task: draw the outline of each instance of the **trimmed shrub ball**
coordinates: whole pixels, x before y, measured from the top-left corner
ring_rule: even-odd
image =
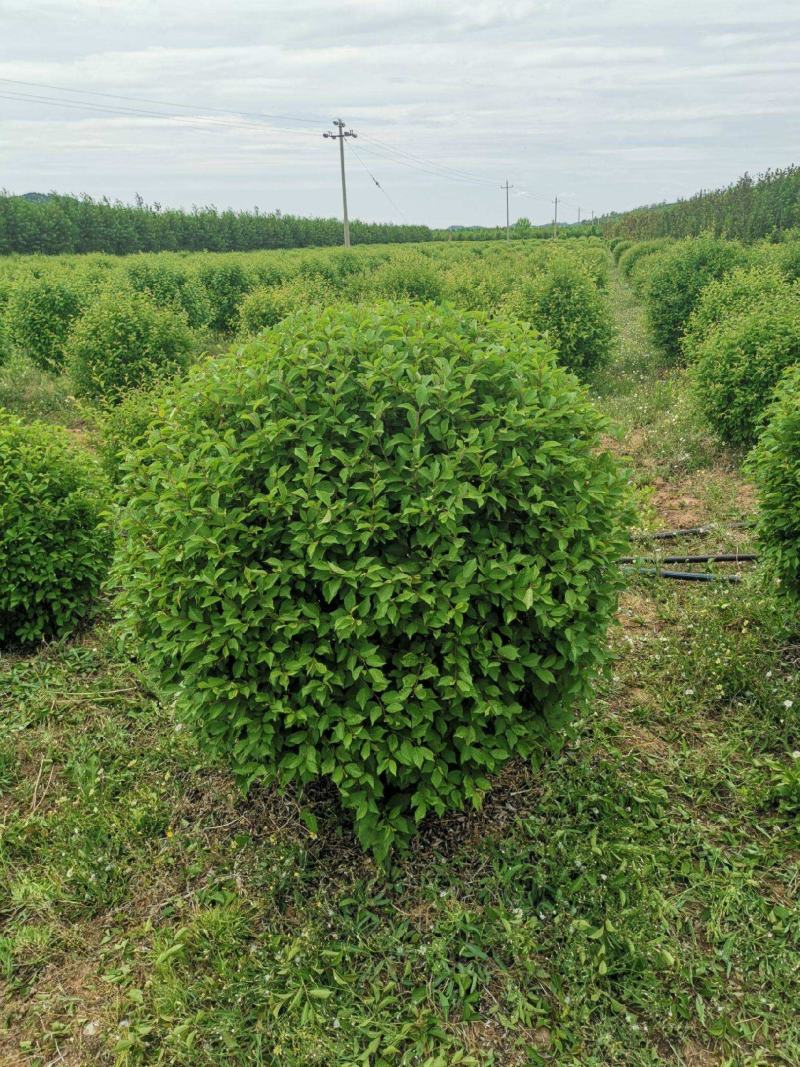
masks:
[[[246,336],[256,334],[274,325],[294,312],[314,306],[323,306],[339,302],[335,293],[318,274],[306,279],[294,279],[275,286],[261,286],[251,291],[243,300],[239,310],[239,333]]]
[[[2,315],[2,307],[0,307],[0,367],[7,362],[11,351],[11,347],[9,334],[6,323]]]
[[[192,347],[193,337],[183,313],[175,308],[160,308],[149,295],[123,288],[106,290],[77,322],[69,338],[67,349],[70,372],[77,395],[97,400],[117,401],[126,390],[169,376],[184,367]]]
[[[573,708],[590,694],[597,667],[606,657],[605,629],[615,609],[627,514],[625,485],[612,457],[597,446],[602,421],[575,378],[558,366],[527,327],[427,305],[378,305],[293,315],[246,347],[196,366],[176,385],[123,481],[116,577],[121,625],[211,752],[228,760],[244,787],[257,780],[302,784],[323,775],[335,784],[363,845],[382,860],[394,843],[404,845],[423,816],[479,803],[493,775],[515,754],[526,757],[556,744]]]
[[[637,265],[642,259],[661,251],[671,244],[671,238],[662,237],[651,240],[638,242],[626,249],[619,258],[618,265],[623,276],[630,281]]]
[[[72,443],[66,430],[41,423],[26,423],[0,412],[0,646],[21,645],[65,635],[89,614],[109,565],[112,537],[102,514],[108,503],[107,485],[97,462]]]
[[[780,386],[774,403],[769,411],[769,419],[748,464],[758,489],[759,507],[758,535],[768,566],[778,579],[782,590],[795,598],[800,597],[800,366],[787,373]]]
[[[724,276],[736,267],[746,262],[747,252],[735,242],[705,235],[681,240],[655,254],[645,276],[645,301],[648,318],[654,339],[671,362],[678,363],[681,356],[680,339],[705,287],[713,280]]]
[[[710,283],[703,291],[695,308],[690,317],[681,342],[682,351],[688,364],[694,362],[707,335],[718,326],[724,326],[730,318],[744,312],[755,310],[781,294],[785,296],[789,289],[787,281],[772,264],[736,268],[729,274]]]
[[[598,289],[585,269],[569,259],[556,258],[539,274],[519,285],[504,302],[504,307],[512,316],[529,322],[542,332],[553,346],[562,365],[578,374],[583,375],[607,363],[612,353],[616,332],[607,299]]]
[[[45,275],[40,277],[31,277],[18,282],[12,289],[6,312],[8,327],[11,339],[31,360],[35,365],[44,370],[56,372],[63,367],[65,347],[69,333],[74,321],[81,313],[83,302],[77,288],[57,278]]]
[[[206,290],[211,308],[210,325],[212,329],[222,333],[231,332],[237,324],[239,308],[244,297],[257,283],[257,278],[240,261],[224,256],[209,255],[205,256],[198,269],[198,278]]]
[[[441,300],[443,291],[443,276],[424,254],[399,251],[393,255],[391,259],[379,268],[367,279],[373,294],[394,299],[404,299],[436,302]]]
[[[97,449],[101,464],[112,485],[116,487],[120,481],[128,458],[135,453],[137,444],[158,417],[158,405],[161,391],[166,389],[167,381],[157,381],[125,392],[119,403],[106,406],[96,412],[96,427],[98,431]]]
[[[616,242],[611,249],[613,258],[617,264],[625,252],[635,244],[634,240],[626,239],[615,239]]]
[[[761,429],[765,412],[772,399],[775,388],[786,370],[800,361],[800,290],[795,288],[775,295],[761,306],[734,316],[708,333],[697,349],[696,362],[692,368],[693,386],[699,408],[712,428],[722,440],[734,446],[749,447],[754,444]]]
[[[153,256],[145,253],[129,258],[125,264],[125,270],[130,286],[137,291],[147,293],[159,307],[175,307],[183,311],[190,328],[201,329],[207,325],[212,316],[212,309],[208,292],[191,271],[170,261],[164,256]]]

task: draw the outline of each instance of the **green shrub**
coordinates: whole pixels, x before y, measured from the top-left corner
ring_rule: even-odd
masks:
[[[5,319],[2,314],[2,308],[0,308],[0,366],[4,365],[8,360],[11,352],[11,348],[9,332],[6,323]]]
[[[0,646],[28,643],[66,634],[88,614],[107,571],[111,545],[109,529],[101,516],[107,503],[106,485],[96,462],[72,444],[67,430],[39,423],[25,423],[10,414],[0,413]]]
[[[794,288],[754,309],[732,317],[709,332],[697,347],[696,360],[692,370],[697,402],[706,419],[721,439],[733,445],[749,447],[755,442],[777,383],[788,368],[800,362],[800,291]]]
[[[616,263],[618,263],[623,253],[633,246],[634,242],[631,240],[625,239],[617,242],[617,243],[612,250],[613,257]]]
[[[800,597],[800,368],[795,367],[786,374],[779,387],[775,401],[769,410],[765,429],[748,463],[756,483],[760,505],[758,531],[761,546],[768,566],[778,578],[782,589],[795,597]]]
[[[500,270],[491,268],[484,263],[473,263],[459,260],[443,276],[442,298],[464,310],[481,311],[492,314],[497,311],[511,287],[504,273]]]
[[[609,267],[607,251],[603,248],[589,244],[584,240],[568,254],[588,273],[599,290],[607,290],[609,277]]]
[[[259,287],[249,292],[244,298],[239,309],[239,333],[246,335],[253,335],[276,324],[284,318],[288,312],[286,299],[281,286],[267,286]]]
[[[271,259],[257,261],[253,264],[252,271],[254,284],[258,286],[276,286],[294,276],[295,271],[290,266],[288,260],[281,260],[280,264]]]
[[[757,266],[753,267],[738,267],[729,274],[708,284],[701,293],[697,305],[691,314],[680,342],[686,362],[694,362],[700,347],[708,332],[742,312],[753,310],[788,290],[787,283],[775,266]]]
[[[134,453],[141,439],[146,435],[157,416],[159,396],[168,382],[162,381],[131,389],[125,393],[117,404],[111,405],[98,413],[97,426],[99,430],[98,453],[103,467],[111,483],[116,486],[120,482],[127,458]]]
[[[198,274],[199,279],[207,291],[211,307],[210,325],[214,330],[224,333],[231,332],[237,324],[240,304],[246,293],[254,287],[256,280],[244,266],[236,262],[221,258],[201,265]]]
[[[652,240],[634,243],[622,253],[618,261],[621,272],[626,279],[631,280],[635,268],[643,259],[669,246],[672,241],[668,238],[661,238]]]
[[[132,288],[139,292],[147,293],[159,307],[176,308],[184,312],[188,323],[192,328],[200,328],[207,325],[212,316],[212,309],[208,292],[195,276],[187,271],[179,269],[160,258],[148,255],[131,258],[126,264],[126,274]]]
[[[529,322],[545,334],[557,353],[560,362],[569,369],[582,375],[608,362],[611,355],[616,334],[608,301],[597,289],[585,270],[576,263],[565,259],[555,259],[546,271],[518,285],[504,303],[507,314]]]
[[[27,277],[18,281],[11,291],[6,312],[6,317],[12,341],[38,366],[44,370],[57,371],[63,366],[65,345],[73,323],[82,311],[82,302],[78,292],[74,287],[55,276],[45,275],[39,277]]]
[[[704,288],[712,281],[725,275],[746,260],[746,254],[742,247],[732,242],[707,236],[683,239],[659,252],[648,272],[645,296],[648,318],[655,341],[670,360],[677,362],[681,356],[680,339]]]
[[[77,395],[114,402],[123,391],[168,376],[185,366],[192,344],[192,336],[183,313],[171,308],[159,308],[148,295],[125,289],[109,289],[92,305],[76,323],[68,340],[67,351],[70,372]]]
[[[606,656],[605,629],[614,609],[619,578],[614,562],[623,548],[623,482],[610,455],[597,450],[601,420],[578,385],[524,326],[429,306],[385,305],[292,316],[245,348],[195,366],[172,391],[163,422],[152,429],[125,481],[116,577],[123,626],[211,752],[226,757],[244,787],[256,780],[303,783],[323,775],[334,783],[364,845],[381,857],[427,814],[478,803],[494,773],[515,753],[526,758],[557,738],[573,707],[591,692],[594,669]]]
[[[443,292],[443,279],[440,271],[421,254],[398,252],[372,275],[372,291],[379,296],[392,299],[405,299],[436,302],[441,300]]]
[[[298,278],[273,287],[265,286],[252,290],[243,300],[239,310],[239,332],[245,335],[254,335],[269,327],[273,326],[295,311],[314,306],[325,306],[338,302],[336,295],[319,276],[312,278]]]
[[[800,280],[800,239],[796,238],[774,247],[774,262],[783,275],[790,281]]]

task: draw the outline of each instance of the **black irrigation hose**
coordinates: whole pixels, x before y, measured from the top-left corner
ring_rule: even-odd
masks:
[[[650,563],[668,564],[679,563],[737,562],[749,562],[759,560],[759,555],[752,553],[720,553],[722,554],[701,555],[667,556],[658,558],[646,557],[624,557],[617,561],[623,564]]]
[[[665,570],[658,568],[643,568],[626,566],[622,569],[627,573],[643,576],[651,576],[669,579],[688,581],[711,582],[720,581],[732,583],[741,583],[741,576],[727,574],[719,575],[701,572],[685,572]]]
[[[653,540],[681,538],[694,535],[701,536],[706,536],[718,531],[721,527],[711,525],[648,532],[640,532],[633,534],[633,540]],[[749,527],[753,524],[747,522],[735,522],[728,525],[727,529],[740,529]]]

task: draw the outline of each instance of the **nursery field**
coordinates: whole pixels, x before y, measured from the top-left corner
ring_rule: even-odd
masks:
[[[169,1065],[569,1067],[740,1067],[800,1063],[800,403],[800,243],[746,245],[702,236],[680,242],[575,240],[268,253],[5,258],[0,269],[0,1065]],[[651,574],[660,569],[701,572],[716,580],[679,582]]]

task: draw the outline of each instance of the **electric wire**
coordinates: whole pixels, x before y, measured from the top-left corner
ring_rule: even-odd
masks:
[[[317,137],[317,131],[295,129],[285,126],[274,126],[262,120],[268,119],[320,126],[324,120],[304,117],[195,104],[86,89],[78,89],[57,84],[0,77],[0,84],[25,86],[73,94],[75,100],[65,100],[43,95],[0,89],[0,98],[118,116],[138,116],[159,119],[188,126],[224,129],[265,130],[298,136]],[[478,186],[496,188],[496,181],[465,169],[438,162],[400,148],[369,134],[361,134],[363,150],[379,158],[443,180]],[[208,115],[177,115],[130,105],[137,102],[156,106],[213,112],[221,118]],[[515,195],[525,196],[544,203],[551,203],[550,199],[532,193],[519,186]],[[372,179],[396,210],[405,215],[372,174]],[[88,96],[127,103],[104,104],[79,98]],[[559,200],[569,206],[578,207],[570,201]],[[247,116],[256,121],[246,121]]]
[[[154,118],[186,124],[200,125],[218,129],[230,129],[269,130],[273,132],[284,133],[316,138],[318,134],[308,130],[297,130],[286,127],[269,126],[259,122],[245,122],[209,117],[182,115],[172,115],[167,113],[117,105],[111,106],[85,101],[67,101],[49,97],[0,90],[0,98],[59,106],[75,110],[86,110],[114,115],[118,117],[139,116]]]
[[[363,134],[362,138],[380,147],[389,152],[409,159],[425,166],[440,170],[445,174],[459,179],[472,181],[493,187],[497,184],[494,180],[481,176],[474,172],[469,172],[461,168],[452,167],[446,164],[442,164],[399,148],[371,135]]]
[[[372,173],[367,166],[354,144],[351,143],[349,147],[353,152],[373,182],[399,214],[408,222],[408,218],[402,210],[394,201],[378,180]]]
[[[125,95],[86,89],[77,89],[60,85],[0,77],[0,82],[54,90],[76,94],[101,97],[125,101],[196,110],[204,112],[211,111],[232,115],[248,115],[261,118],[267,118],[319,126],[325,121],[319,118],[314,119],[296,116],[290,116],[231,108],[222,108],[204,104],[189,104],[146,97],[139,97],[129,94]]]

